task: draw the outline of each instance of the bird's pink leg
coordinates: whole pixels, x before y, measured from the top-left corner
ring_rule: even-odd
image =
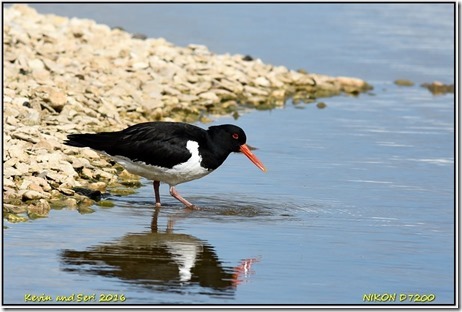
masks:
[[[178,200],[186,206],[187,208],[192,209],[199,210],[199,208],[189,202],[180,195],[176,190],[174,186],[170,186],[170,192],[171,196],[172,196]]]
[[[156,203],[155,204],[156,208],[161,207],[160,199],[160,195],[159,191],[160,181],[153,181],[153,185],[155,196]]]

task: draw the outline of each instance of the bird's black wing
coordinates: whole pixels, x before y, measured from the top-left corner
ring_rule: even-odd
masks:
[[[118,132],[104,132],[92,134],[72,134],[67,136],[68,140],[64,143],[71,146],[82,147],[89,147],[96,150],[101,151],[113,156],[124,156],[134,161],[141,161],[147,164],[170,168],[178,164],[186,161],[191,157],[191,153],[187,150],[186,145],[188,140],[193,140],[199,143],[206,141],[207,134],[205,130],[195,126],[183,123],[167,122],[148,122],[135,125]]]

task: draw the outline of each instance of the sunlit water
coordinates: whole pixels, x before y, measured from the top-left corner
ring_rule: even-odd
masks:
[[[146,180],[136,194],[126,197],[109,196],[117,205],[112,208],[95,208],[95,213],[83,215],[68,209],[52,211],[48,218],[12,225],[4,232],[4,304],[23,304],[28,294],[49,296],[55,304],[57,296],[65,296],[75,303],[86,298],[88,303],[101,303],[102,299],[125,304],[347,304],[380,303],[363,299],[366,294],[397,294],[398,298],[390,303],[399,303],[400,294],[434,295],[433,303],[448,304],[454,301],[454,95],[435,96],[421,87],[398,87],[391,82],[406,75],[420,83],[437,79],[453,83],[451,34],[448,30],[449,6],[419,6],[422,14],[410,14],[418,9],[406,6],[390,7],[344,5],[337,14],[323,6],[309,6],[305,11],[287,6],[283,11],[266,6],[261,12],[274,14],[263,20],[256,10],[247,10],[243,17],[235,7],[229,13],[239,20],[248,51],[263,51],[280,63],[309,69],[301,51],[338,52],[340,60],[319,58],[324,72],[367,78],[375,87],[373,92],[356,97],[341,96],[322,100],[328,105],[320,110],[313,104],[288,105],[283,109],[247,113],[237,120],[227,117],[215,119],[214,124],[235,123],[246,130],[248,142],[269,170],[264,174],[242,155],[232,154],[221,168],[207,177],[178,187],[179,193],[203,209],[188,214],[169,194],[167,186],[160,186],[165,206],[158,214],[154,212],[152,184]],[[269,20],[278,34],[299,32],[317,39],[316,43],[300,40],[273,50],[276,39],[251,44],[250,34],[268,36],[263,28],[250,29],[254,18],[264,24]],[[317,36],[319,25],[307,18],[302,30],[295,29],[296,20],[278,19],[291,14],[300,18],[300,11],[326,24],[322,31],[329,40]],[[223,27],[209,33],[215,39],[221,28],[229,36],[225,18]],[[182,25],[166,27],[172,33],[181,33]],[[205,18],[194,9],[188,19]],[[306,55],[313,65],[315,56]],[[231,43],[224,40],[218,47]],[[403,41],[403,36],[416,41]],[[212,14],[208,22],[218,18]],[[235,38],[237,47],[243,43]],[[292,53],[290,59],[283,51]]]

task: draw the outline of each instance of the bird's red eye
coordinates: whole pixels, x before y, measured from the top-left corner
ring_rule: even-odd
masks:
[[[236,133],[235,132],[232,136],[234,140],[235,138],[237,140],[239,137],[240,136]]]

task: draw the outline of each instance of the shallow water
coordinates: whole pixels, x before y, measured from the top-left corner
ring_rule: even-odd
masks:
[[[246,130],[248,142],[269,170],[265,175],[242,155],[231,155],[217,171],[202,179],[178,186],[178,192],[203,210],[186,213],[169,195],[167,186],[161,186],[161,195],[165,205],[157,214],[154,209],[152,184],[146,180],[136,194],[127,197],[109,196],[117,204],[112,208],[95,208],[96,213],[81,215],[76,211],[65,209],[52,211],[49,217],[21,224],[9,224],[4,236],[4,304],[22,304],[27,294],[50,296],[53,300],[45,303],[56,303],[56,296],[66,296],[73,303],[85,298],[88,303],[102,303],[101,298],[125,304],[358,304],[382,302],[364,300],[367,294],[397,294],[397,299],[388,303],[400,303],[399,295],[410,294],[434,297],[433,304],[450,304],[454,302],[454,95],[434,96],[425,89],[418,87],[397,87],[391,80],[405,76],[420,82],[437,79],[453,83],[452,60],[447,59],[454,47],[446,44],[453,39],[447,29],[448,17],[443,20],[439,16],[448,12],[447,6],[437,6],[433,12],[421,5],[421,15],[410,14],[416,7],[402,6],[394,9],[363,5],[345,5],[333,23],[331,10],[323,6],[311,6],[303,12],[317,20],[325,19],[327,25],[344,22],[345,28],[325,28],[327,40],[312,48],[329,53],[340,44],[347,44],[349,49],[339,54],[344,68],[336,60],[316,65],[327,73],[357,76],[368,79],[375,87],[373,92],[356,97],[341,96],[321,100],[328,106],[320,110],[313,104],[287,104],[285,109],[244,113],[237,121],[229,117],[216,118],[213,124],[234,123]],[[249,50],[264,51],[282,63],[305,67],[303,56],[297,54],[312,47],[308,42],[297,42],[298,51],[293,59],[277,49],[268,52],[273,41],[251,44],[246,40]],[[244,18],[231,10],[242,22],[242,29],[250,29],[246,19],[258,19],[257,11],[248,10]],[[277,33],[293,33],[295,25],[285,20],[277,27]],[[306,36],[315,36],[318,26],[302,28]],[[420,47],[402,40],[407,35],[415,40],[424,40]],[[299,9],[288,8],[285,13],[301,14]],[[181,27],[177,25],[168,31],[180,33]],[[254,35],[267,34],[256,27]],[[214,39],[219,29],[209,33]],[[426,53],[415,54],[423,46]],[[425,38],[410,36],[425,33]],[[193,10],[189,19],[199,14]]]

